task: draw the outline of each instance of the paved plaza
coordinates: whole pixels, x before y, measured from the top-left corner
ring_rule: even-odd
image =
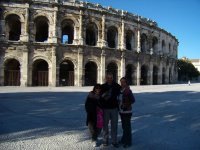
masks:
[[[107,148],[94,148],[91,143],[87,127],[85,124],[86,116],[84,108],[84,103],[88,92],[93,88],[91,87],[22,87],[0,87],[0,150],[76,150],[80,149],[84,150],[101,149],[115,149],[110,146]],[[193,84],[189,86],[186,84],[179,84],[175,85],[140,86],[131,87],[135,94],[136,100],[133,109],[132,127],[133,141],[133,146],[128,149],[141,150],[200,150],[200,84]],[[120,139],[121,133],[122,133],[120,120],[119,119],[118,134]],[[119,150],[124,148],[120,147]]]

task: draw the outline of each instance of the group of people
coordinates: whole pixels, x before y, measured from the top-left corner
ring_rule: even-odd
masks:
[[[131,122],[132,110],[132,105],[135,101],[135,99],[131,90],[129,87],[127,79],[124,77],[120,79],[120,85],[113,81],[113,76],[110,72],[106,76],[106,83],[102,84],[96,84],[93,89],[88,95],[85,103],[85,107],[87,114],[87,125],[91,134],[95,146],[98,146],[102,143],[99,143],[98,136],[100,135],[102,128],[103,130],[103,140],[102,145],[104,146],[108,146],[109,144],[109,121],[111,124],[111,134],[112,146],[116,147],[117,148],[121,145],[126,148],[131,146],[132,144]],[[123,134],[120,141],[118,142],[117,134],[118,128],[118,115],[120,114],[123,132]]]

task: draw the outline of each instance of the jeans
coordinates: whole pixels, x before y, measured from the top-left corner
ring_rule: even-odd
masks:
[[[118,112],[117,108],[115,109],[106,109],[102,110],[104,111],[104,118],[103,133],[103,140],[104,142],[108,142],[109,136],[109,130],[108,127],[110,119],[111,121],[111,133],[112,143],[117,143],[117,137],[118,121]]]
[[[132,139],[131,126],[131,118],[132,114],[120,114],[121,118],[123,133],[121,140],[122,144],[129,145],[133,144],[132,143]]]

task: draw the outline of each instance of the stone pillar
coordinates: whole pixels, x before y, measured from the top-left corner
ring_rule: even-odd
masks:
[[[162,71],[163,65],[161,60],[160,62],[159,70],[158,77],[158,84],[162,84]]]
[[[124,77],[125,75],[125,52],[123,50],[121,57],[121,65],[120,78]],[[119,79],[118,78],[118,80],[119,80]]]
[[[149,73],[148,71],[149,77],[149,85],[153,85],[153,63],[151,61],[149,67]]]
[[[56,71],[57,66],[56,68],[57,65],[56,60],[56,47],[53,47],[52,50],[52,86],[55,87],[56,85],[56,79],[57,75],[56,77],[56,73],[57,69]]]
[[[29,4],[26,4],[26,11],[25,15],[24,30],[24,35],[21,34],[20,40],[26,42],[30,41],[29,40]]]
[[[20,68],[21,78],[20,80],[21,84],[20,86],[27,86],[28,84],[28,76],[29,78],[28,73],[28,60],[29,62],[28,57],[28,49],[25,45],[23,51],[22,63]]]
[[[77,86],[83,86],[84,81],[83,80],[83,68],[84,70],[83,65],[83,51],[80,47],[78,51],[78,57],[77,55],[78,59],[77,63],[78,61],[77,68],[77,79],[76,77],[77,81]]]
[[[84,11],[80,10],[79,19],[79,44],[82,45],[84,44],[83,37],[83,12]]]
[[[0,41],[5,41],[5,20],[2,18],[1,17],[0,24]]]
[[[140,84],[141,76],[141,66],[139,58],[138,57],[137,66],[137,71],[136,75],[137,81],[137,86],[141,85]]]
[[[105,59],[106,55],[104,50],[102,50],[101,57],[101,74],[100,76],[101,78],[100,82],[102,85],[105,81],[106,68],[105,63]]]
[[[105,39],[105,34],[106,36],[105,29],[105,21],[106,19],[104,14],[102,17],[102,45],[100,46],[105,47],[107,47],[107,43]]]
[[[56,67],[56,86],[60,86],[60,82],[59,84],[60,78],[60,64],[57,64]]]
[[[138,53],[142,52],[141,51],[141,40],[140,42],[141,37],[140,28],[138,28],[137,31],[137,41],[136,39],[137,42],[136,47],[138,48],[136,48]]]
[[[57,43],[58,42],[57,39],[57,13],[58,9],[56,6],[54,9],[54,20],[53,29],[52,33],[53,31],[52,43]]]
[[[3,86],[4,84],[4,60],[2,55],[0,55],[0,65],[1,63],[0,68],[0,86]],[[0,50],[2,50],[1,48]],[[0,54],[1,54],[1,53],[0,52]]]
[[[121,50],[122,50],[126,49],[125,40],[125,27],[124,18],[122,21],[122,29],[121,42]]]

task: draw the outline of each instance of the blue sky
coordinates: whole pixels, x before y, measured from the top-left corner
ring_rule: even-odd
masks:
[[[188,57],[189,58],[199,58],[200,60],[200,0],[86,0],[93,3],[98,3],[104,6],[111,6],[114,8],[125,10],[140,15],[144,17],[149,18],[157,22],[159,27],[163,28],[169,32],[176,36],[179,41],[179,48],[178,57],[180,58],[184,56]]]

